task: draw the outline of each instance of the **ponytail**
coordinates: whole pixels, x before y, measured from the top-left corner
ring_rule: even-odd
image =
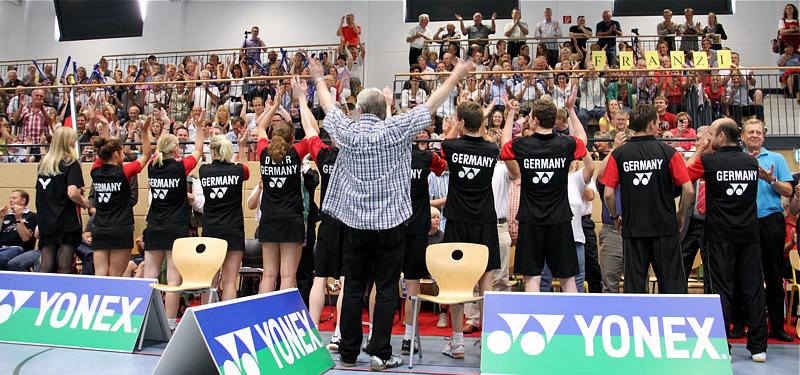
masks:
[[[158,140],[157,145],[157,152],[155,157],[153,161],[153,165],[157,167],[162,167],[165,159],[172,159],[171,155],[178,144],[178,140],[176,136],[171,134],[168,134],[163,136]]]
[[[289,149],[293,140],[293,127],[283,120],[273,125],[272,137],[270,141],[270,144],[267,149],[270,158],[273,164],[279,164],[285,157],[289,151]]]
[[[117,138],[108,138],[100,136],[94,136],[91,140],[94,150],[98,157],[104,161],[110,161],[113,157],[116,152],[122,150],[122,145],[121,141]]]

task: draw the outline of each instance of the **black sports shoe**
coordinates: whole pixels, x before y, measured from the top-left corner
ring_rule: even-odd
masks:
[[[401,354],[404,355],[409,355],[410,353],[411,340],[405,340],[405,338],[402,342],[401,350]],[[414,352],[415,354],[419,352],[419,340],[420,339],[416,338],[415,346],[414,348]]]
[[[774,330],[770,333],[769,337],[783,342],[791,342],[795,340],[786,332],[781,328],[780,329]]]
[[[730,332],[730,338],[737,339],[739,339],[745,336],[745,329],[744,325],[736,324],[738,325],[734,325]]]

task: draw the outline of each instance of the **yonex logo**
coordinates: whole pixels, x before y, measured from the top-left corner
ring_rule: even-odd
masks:
[[[168,191],[168,189],[151,189],[152,191],[152,198],[155,199],[164,199]]]
[[[536,175],[532,178],[532,182],[535,184],[539,184],[540,182],[543,184],[547,184],[551,179],[554,173],[555,172],[535,172]]]
[[[287,177],[272,177],[270,178],[269,187],[272,188],[282,188],[285,182],[286,178]]]
[[[211,191],[210,198],[213,199],[222,198],[225,194],[228,188],[226,187],[219,187],[215,188],[212,188],[212,193]]]
[[[223,364],[223,371],[225,375],[234,374],[260,375],[260,371],[257,359],[257,355],[251,330],[248,326],[239,330],[215,337],[215,338],[231,356],[232,360],[226,360]],[[239,349],[237,343],[237,338],[244,346],[247,352],[243,353],[239,353]]]
[[[461,178],[466,178],[471,180],[471,179],[475,178],[480,171],[481,170],[477,168],[467,167],[462,167],[462,171],[458,171],[458,176]]]
[[[731,183],[729,188],[726,190],[726,194],[729,196],[735,195],[740,196],[743,194],[747,187],[747,184],[741,183]]]
[[[645,173],[635,173],[635,177],[633,180],[633,184],[636,185],[648,185],[648,184],[651,179],[652,173],[654,172],[647,172]]]
[[[493,354],[506,354],[511,348],[513,343],[519,341],[519,345],[526,354],[533,356],[541,354],[554,335],[565,315],[539,314],[519,314],[501,313],[497,315],[505,321],[511,333],[500,330],[494,331],[489,334],[487,340],[487,347]],[[544,331],[544,337],[540,332],[529,331],[520,337],[522,331],[528,322],[531,316],[537,321]]]
[[[98,195],[98,199],[97,197],[98,202],[103,203],[107,203],[110,201],[111,193],[97,193]]]
[[[43,179],[44,178],[39,178],[38,180],[44,190],[46,190],[47,187],[51,181],[51,178]]]
[[[33,291],[17,290],[10,290],[0,289],[0,303],[11,293],[13,297],[13,306],[9,301],[4,304],[0,304],[0,324],[1,324],[9,320],[11,316],[15,313],[32,297],[34,293]]]

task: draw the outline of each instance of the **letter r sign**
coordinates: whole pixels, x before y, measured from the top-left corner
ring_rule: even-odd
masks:
[[[563,16],[563,24],[571,24],[572,22],[572,17],[568,15],[564,15],[566,16]]]

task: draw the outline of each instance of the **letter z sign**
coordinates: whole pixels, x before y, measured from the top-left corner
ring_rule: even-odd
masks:
[[[730,359],[718,296],[690,295],[577,295],[489,292],[485,295],[481,369],[481,373],[526,374],[536,373],[629,374],[641,375],[643,368],[649,375],[685,373],[731,374]]]

